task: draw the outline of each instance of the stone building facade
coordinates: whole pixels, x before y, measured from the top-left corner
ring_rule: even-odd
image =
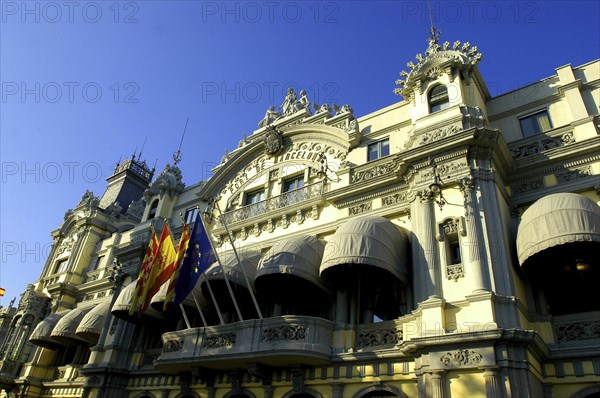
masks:
[[[492,99],[477,67],[482,55],[468,43],[440,43],[434,31],[424,54],[418,54],[395,84],[402,101],[358,118],[350,105],[312,104],[305,94],[289,91],[280,108],[270,107],[256,132],[241,140],[236,150],[226,154],[210,179],[186,187],[178,165],[168,166],[152,181],[154,172],[135,156],[117,167],[101,199],[88,192],[52,235],[55,243],[42,274],[24,293],[18,307],[2,311],[0,385],[8,396],[169,398],[314,397],[600,397],[600,303],[595,292],[600,280],[600,59],[578,67],[560,66],[551,77]],[[178,307],[163,311],[164,290],[155,295],[152,306],[142,317],[127,314],[134,284],[153,227],[158,231],[167,220],[178,238],[182,229],[181,212],[190,224],[200,212],[223,264],[209,269],[183,304],[190,328]]]

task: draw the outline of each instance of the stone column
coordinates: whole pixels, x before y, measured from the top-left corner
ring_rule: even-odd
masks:
[[[481,223],[479,208],[475,190],[475,181],[471,178],[465,178],[462,182],[461,191],[462,189],[465,199],[466,223],[466,235],[467,256],[463,256],[466,264],[465,269],[466,278],[472,282],[474,288],[472,293],[477,293],[490,290],[487,275],[487,271],[483,267],[487,265],[484,260],[485,250],[482,238],[483,229]]]
[[[338,290],[336,300],[336,312],[335,319],[337,323],[341,323],[345,324],[348,323],[348,318],[347,313],[348,315],[347,291],[342,291]]]
[[[486,388],[486,398],[501,398],[502,396],[501,389],[498,372],[498,368],[485,368],[484,371],[484,376]]]
[[[415,285],[419,290],[415,295],[418,302],[425,300],[430,297],[440,297],[440,279],[438,247],[436,237],[435,215],[433,205],[433,198],[431,192],[425,190],[417,193],[415,199],[411,204],[411,214],[414,221],[413,230],[414,236],[412,242],[412,249],[414,257],[414,265]]]
[[[432,398],[445,398],[444,377],[444,371],[432,371],[431,376]]]
[[[332,390],[333,396],[332,394],[332,398],[344,398],[344,393],[343,395],[344,389],[344,384],[342,383],[331,383]]]
[[[274,389],[272,385],[265,385],[267,384],[263,385],[264,394],[264,398],[273,398],[273,391]]]

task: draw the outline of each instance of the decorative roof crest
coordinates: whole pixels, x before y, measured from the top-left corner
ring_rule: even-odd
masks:
[[[452,45],[447,41],[440,46],[439,41],[440,31],[432,27],[430,37],[427,38],[428,45],[424,56],[420,53],[415,56],[417,63],[411,61],[407,63],[409,71],[401,71],[400,76],[404,79],[399,79],[395,82],[398,87],[394,89],[394,93],[407,99],[411,99],[413,95],[413,91],[417,81],[421,81],[421,77],[427,78],[431,78],[438,75],[439,70],[429,71],[430,68],[437,68],[439,64],[448,61],[452,61],[453,65],[460,65],[471,69],[476,64],[483,58],[476,46],[471,47],[470,43],[466,42],[461,45],[461,41],[455,41]]]

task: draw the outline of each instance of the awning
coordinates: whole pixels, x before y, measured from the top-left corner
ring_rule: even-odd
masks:
[[[51,337],[51,333],[57,324],[59,320],[70,312],[70,310],[66,310],[57,313],[53,313],[49,315],[40,322],[33,331],[29,339],[31,343],[41,347],[52,349],[58,349],[61,345],[59,342]]]
[[[106,317],[110,308],[110,300],[106,300],[96,306],[85,315],[74,333],[80,338],[91,344],[96,344],[100,335],[106,319]]]
[[[182,304],[187,306],[195,308],[194,295],[202,308],[209,308],[206,300],[202,294],[200,287],[200,280],[203,278],[200,278],[192,291],[184,300]],[[151,304],[152,308],[158,311],[162,312],[164,307],[164,302],[166,295],[168,287],[168,282],[163,284],[157,293],[152,297]]]
[[[332,237],[326,244],[320,269],[321,275],[337,266],[347,264],[362,264],[381,268],[387,271],[402,281],[408,283],[408,254],[406,239],[399,227],[383,217],[371,216],[352,219],[341,225]]]
[[[77,308],[71,310],[57,322],[51,333],[51,338],[66,346],[69,346],[83,343],[85,341],[75,334],[77,328],[84,317],[93,307],[88,307],[83,309]]]
[[[265,254],[260,261],[258,267],[255,278],[255,283],[260,284],[259,280],[265,279],[265,276],[286,274],[295,276],[303,279],[319,287],[325,291],[326,289],[319,275],[319,270],[325,246],[323,242],[313,236],[301,235],[282,241],[275,243]]]
[[[247,288],[242,266],[252,287],[258,264],[262,256],[259,250],[241,248],[237,250],[240,258],[240,264],[238,261],[234,253],[230,252],[219,255],[226,276],[230,283],[233,283]],[[209,268],[205,273],[206,278],[210,281],[217,280],[224,280],[222,271],[217,261],[209,267]],[[200,281],[204,280],[200,277]]]
[[[137,309],[131,317],[129,314],[129,310],[136,284],[137,284],[137,280],[135,280],[122,289],[111,310],[112,314],[121,319],[129,321],[135,321],[139,319],[137,315]],[[164,319],[164,315],[155,310],[150,306],[144,313],[143,316],[148,316],[159,319]]]
[[[574,193],[560,193],[546,196],[537,201],[523,213],[518,229],[517,238],[517,250],[519,261],[521,265],[530,257],[537,253],[554,246],[575,242],[600,242],[600,206],[590,199]]]

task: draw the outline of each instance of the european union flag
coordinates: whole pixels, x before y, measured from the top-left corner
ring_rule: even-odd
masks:
[[[199,214],[197,214],[186,252],[175,287],[174,304],[179,305],[189,294],[193,289],[200,275],[211,265],[217,260],[208,235]]]

